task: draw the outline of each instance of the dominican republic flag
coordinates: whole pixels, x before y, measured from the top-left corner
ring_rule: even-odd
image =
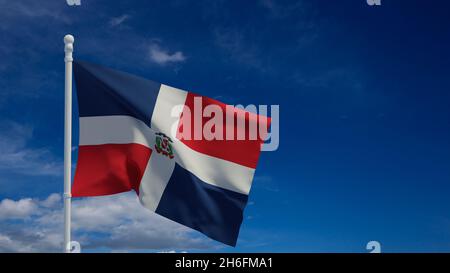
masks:
[[[248,137],[252,123],[267,130],[271,119],[223,104],[219,101],[154,82],[126,73],[84,62],[74,62],[74,70],[79,112],[79,140],[78,159],[72,191],[72,197],[84,197],[114,194],[134,190],[138,195],[142,205],[160,215],[201,232],[211,238],[235,247],[254,173],[264,137],[260,132],[256,139]],[[193,125],[206,125],[214,118],[223,121],[223,126],[216,126],[213,131],[223,136],[208,140],[201,136],[202,129]],[[208,106],[225,111],[223,116],[218,115],[195,113],[188,115],[186,108],[199,111],[207,110]],[[246,139],[240,140],[236,139],[237,132],[244,125]],[[245,124],[237,122],[238,117],[245,117]],[[184,111],[174,111],[178,105]],[[235,138],[228,141],[227,135]],[[226,119],[235,123],[225,123]],[[194,127],[191,131],[188,127]]]

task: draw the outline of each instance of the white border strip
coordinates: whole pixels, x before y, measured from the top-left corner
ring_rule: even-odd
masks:
[[[121,144],[133,143],[140,144],[151,148],[153,146],[155,139],[154,132],[143,122],[131,116],[121,116],[106,116],[84,117],[79,117],[79,145]]]

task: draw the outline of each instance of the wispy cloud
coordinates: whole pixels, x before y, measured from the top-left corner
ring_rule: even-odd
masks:
[[[0,171],[34,176],[39,175],[57,176],[62,175],[63,167],[62,162],[55,159],[49,149],[45,148],[31,148],[26,145],[32,140],[33,131],[32,127],[14,122],[10,121],[5,121],[0,127]]]
[[[346,95],[352,98],[352,100],[356,100],[360,102],[369,99],[365,86],[365,80],[364,73],[355,67],[338,67],[323,71],[319,74],[315,73],[312,76],[305,73],[294,73],[293,80],[300,85],[308,89],[317,91],[318,90],[335,92],[335,90],[341,89],[346,91]]]
[[[179,51],[178,51],[171,53],[166,49],[162,48],[159,43],[154,42],[150,45],[149,56],[151,61],[160,65],[166,65],[172,63],[178,63],[183,62],[187,59],[183,52]]]
[[[265,190],[273,192],[279,192],[280,190],[278,186],[273,180],[271,176],[266,175],[262,175],[260,176],[256,176],[254,177],[254,181],[253,183],[255,187],[260,187],[264,189]]]
[[[84,249],[92,249],[106,248],[112,251],[142,251],[146,250],[163,251],[194,249],[204,249],[212,246],[211,240],[197,236],[194,231],[149,211],[141,206],[135,194],[131,192],[117,195],[73,200],[72,209],[72,225],[73,239],[79,241]],[[16,201],[7,199],[0,201],[0,223],[3,227],[0,231],[0,252],[54,252],[61,251],[63,237],[62,230],[63,220],[61,196],[57,194],[53,194],[43,200],[28,198],[21,199]]]
[[[270,15],[274,18],[275,18],[279,19],[288,17],[292,15],[296,15],[298,16],[300,11],[303,7],[303,1],[296,1],[292,3],[286,4],[282,4],[275,0],[259,0],[260,4],[269,11]]]
[[[31,18],[31,19],[38,18],[44,18],[53,20],[65,23],[71,23],[70,17],[65,15],[63,11],[65,7],[65,3],[63,1],[59,2],[50,1],[43,3],[39,1],[18,1],[0,0],[0,6],[2,7],[0,10],[0,22],[7,22],[12,20],[10,19]]]
[[[109,24],[111,27],[115,27],[121,25],[127,20],[131,17],[127,14],[123,14],[123,15],[116,17],[114,17],[110,19]]]
[[[49,90],[55,88],[58,84],[61,73],[53,68],[45,70],[44,59],[49,59],[54,58],[47,55],[50,52],[58,52],[60,45],[55,39],[54,35],[72,23],[74,18],[67,13],[67,4],[63,1],[36,1],[28,0],[18,1],[0,0],[0,38],[2,36],[0,50],[0,71],[2,75],[0,78],[0,108],[10,99],[19,97],[22,98],[32,99],[43,96],[49,96]],[[44,31],[51,27],[52,31]],[[48,42],[54,39],[55,42]]]
[[[215,27],[213,30],[213,36],[215,44],[220,48],[227,52],[231,59],[239,63],[247,65],[248,67],[255,68],[264,72],[267,68],[263,64],[259,46],[246,40],[246,36],[244,31],[233,27]]]

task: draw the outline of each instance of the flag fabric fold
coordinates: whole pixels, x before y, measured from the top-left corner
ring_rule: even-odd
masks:
[[[199,231],[211,238],[229,245],[235,246],[243,218],[243,213],[260,153],[263,135],[259,133],[256,139],[227,140],[226,135],[236,136],[236,131],[242,127],[237,120],[239,116],[244,117],[244,126],[245,136],[250,135],[248,131],[252,123],[267,129],[270,125],[270,119],[229,106],[215,100],[161,84],[126,73],[85,62],[74,62],[74,73],[78,103],[79,117],[79,141],[78,158],[72,191],[73,197],[84,197],[114,194],[132,190],[136,191],[143,206],[167,218]],[[188,126],[208,123],[215,118],[222,119],[224,125],[213,130],[224,137],[209,140],[194,138],[200,129],[186,130]],[[198,114],[191,115],[185,108],[207,111],[209,105],[217,109],[227,110],[223,116],[201,115],[199,120]],[[180,105],[184,110],[178,113],[173,110]],[[235,121],[231,124],[224,122],[228,119]],[[175,128],[176,134],[174,138],[172,133]]]

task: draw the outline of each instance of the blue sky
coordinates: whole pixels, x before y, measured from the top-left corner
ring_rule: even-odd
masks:
[[[367,241],[378,240],[384,252],[450,252],[450,76],[449,2],[445,1],[383,1],[379,7],[368,6],[365,0],[317,1],[256,0],[252,1],[130,1],[82,0],[82,6],[70,7],[63,1],[0,0],[0,251],[58,251],[62,236],[61,194],[63,189],[62,172],[63,150],[63,36],[69,32],[75,36],[75,57],[139,75],[159,82],[221,100],[230,104],[280,104],[280,145],[277,151],[263,153],[258,166],[237,248],[227,247],[140,208],[133,194],[74,201],[74,239],[80,241],[85,251],[110,251],[339,252],[364,252]],[[74,117],[74,163],[76,159],[77,121]]]

